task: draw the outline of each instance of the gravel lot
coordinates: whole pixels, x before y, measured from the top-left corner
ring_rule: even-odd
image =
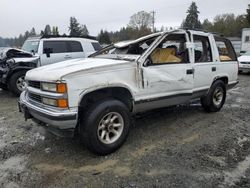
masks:
[[[11,96],[8,92],[0,91],[0,187],[97,187],[185,187],[250,187],[250,74],[244,74],[239,76],[240,83],[234,89],[229,91],[225,107],[218,113],[205,113],[197,102],[180,106],[158,110],[138,115],[133,126],[127,141],[123,147],[115,153],[105,157],[96,156],[92,154],[76,140],[56,137],[37,126],[31,121],[25,122],[22,115],[17,110],[17,98]]]

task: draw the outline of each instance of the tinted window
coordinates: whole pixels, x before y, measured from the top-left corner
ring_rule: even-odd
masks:
[[[102,49],[102,48],[98,42],[92,42],[92,45],[95,51],[98,51]]]
[[[250,42],[250,36],[246,36],[245,38],[245,42]]]
[[[70,52],[83,52],[83,49],[81,43],[76,41],[67,41],[67,43],[69,46]]]
[[[210,43],[208,37],[201,36],[195,35],[194,36],[195,52],[195,62],[211,62],[212,60],[211,48]]]
[[[218,50],[220,58],[220,59],[222,62],[225,61],[237,61],[237,57],[234,49],[231,42],[228,40],[224,38],[216,37],[215,36],[216,43]]]
[[[43,48],[44,53],[46,50],[44,49],[49,49],[50,53],[64,53],[68,52],[67,46],[65,41],[44,41]]]

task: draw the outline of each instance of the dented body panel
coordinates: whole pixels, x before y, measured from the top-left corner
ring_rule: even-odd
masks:
[[[130,94],[127,100],[132,102],[131,113],[136,113],[152,109],[174,105],[186,102],[191,99],[200,97],[206,95],[213,82],[217,79],[222,79],[226,80],[228,85],[233,85],[237,84],[237,61],[234,60],[221,62],[220,58],[214,38],[212,34],[202,32],[182,30],[175,30],[177,31],[166,32],[150,35],[134,41],[122,42],[108,47],[90,56],[90,58],[67,61],[35,69],[26,73],[26,81],[33,81],[41,83],[67,83],[67,88],[68,110],[74,109],[78,117],[78,110],[81,106],[85,96],[96,91],[115,88],[122,88]],[[156,64],[152,62],[151,55],[156,48],[162,47],[161,44],[166,40],[179,40],[181,44],[177,47],[180,53],[172,54],[182,60],[181,62],[172,62]],[[206,37],[212,47],[206,49],[211,50],[211,58],[207,58],[209,62],[204,61],[200,62],[196,60],[197,47],[192,35]],[[28,103],[37,104],[27,96],[32,91],[28,88],[22,95],[22,100]],[[37,90],[36,95],[43,97],[42,93]],[[72,124],[67,127],[75,128],[77,124]],[[47,108],[51,108],[44,104],[39,104]],[[49,124],[48,119],[45,124]],[[173,48],[173,45],[169,47]],[[55,110],[60,111],[60,109]]]

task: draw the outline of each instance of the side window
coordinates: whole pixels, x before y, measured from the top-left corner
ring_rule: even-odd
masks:
[[[196,35],[193,36],[194,39],[195,51],[195,63],[204,62],[212,62],[212,56],[210,43],[208,37]]]
[[[68,52],[67,46],[65,41],[44,41],[43,46],[43,53],[47,53],[45,52],[48,51],[51,53],[64,53]]]
[[[188,50],[185,45],[186,39],[184,34],[170,34],[157,46],[150,56],[151,62],[152,65],[167,64],[171,64],[176,63],[174,64],[183,63],[189,63],[189,61]]]
[[[100,51],[102,49],[101,45],[97,42],[93,42],[91,43],[95,51]]]
[[[250,42],[250,36],[246,36],[245,38],[245,42]]]
[[[221,62],[230,61],[237,61],[237,57],[231,42],[227,39],[219,37],[215,37],[216,44],[218,49],[220,60]]]
[[[68,41],[66,42],[69,47],[69,52],[83,52],[83,49],[81,43],[77,41]]]

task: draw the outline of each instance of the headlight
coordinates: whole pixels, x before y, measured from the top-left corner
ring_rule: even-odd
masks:
[[[67,99],[54,99],[46,98],[42,98],[42,102],[47,105],[48,105],[61,108],[66,108],[68,107],[68,103]]]
[[[66,93],[67,91],[67,87],[65,83],[43,83],[41,84],[41,88],[43,91],[47,91],[61,93]]]

